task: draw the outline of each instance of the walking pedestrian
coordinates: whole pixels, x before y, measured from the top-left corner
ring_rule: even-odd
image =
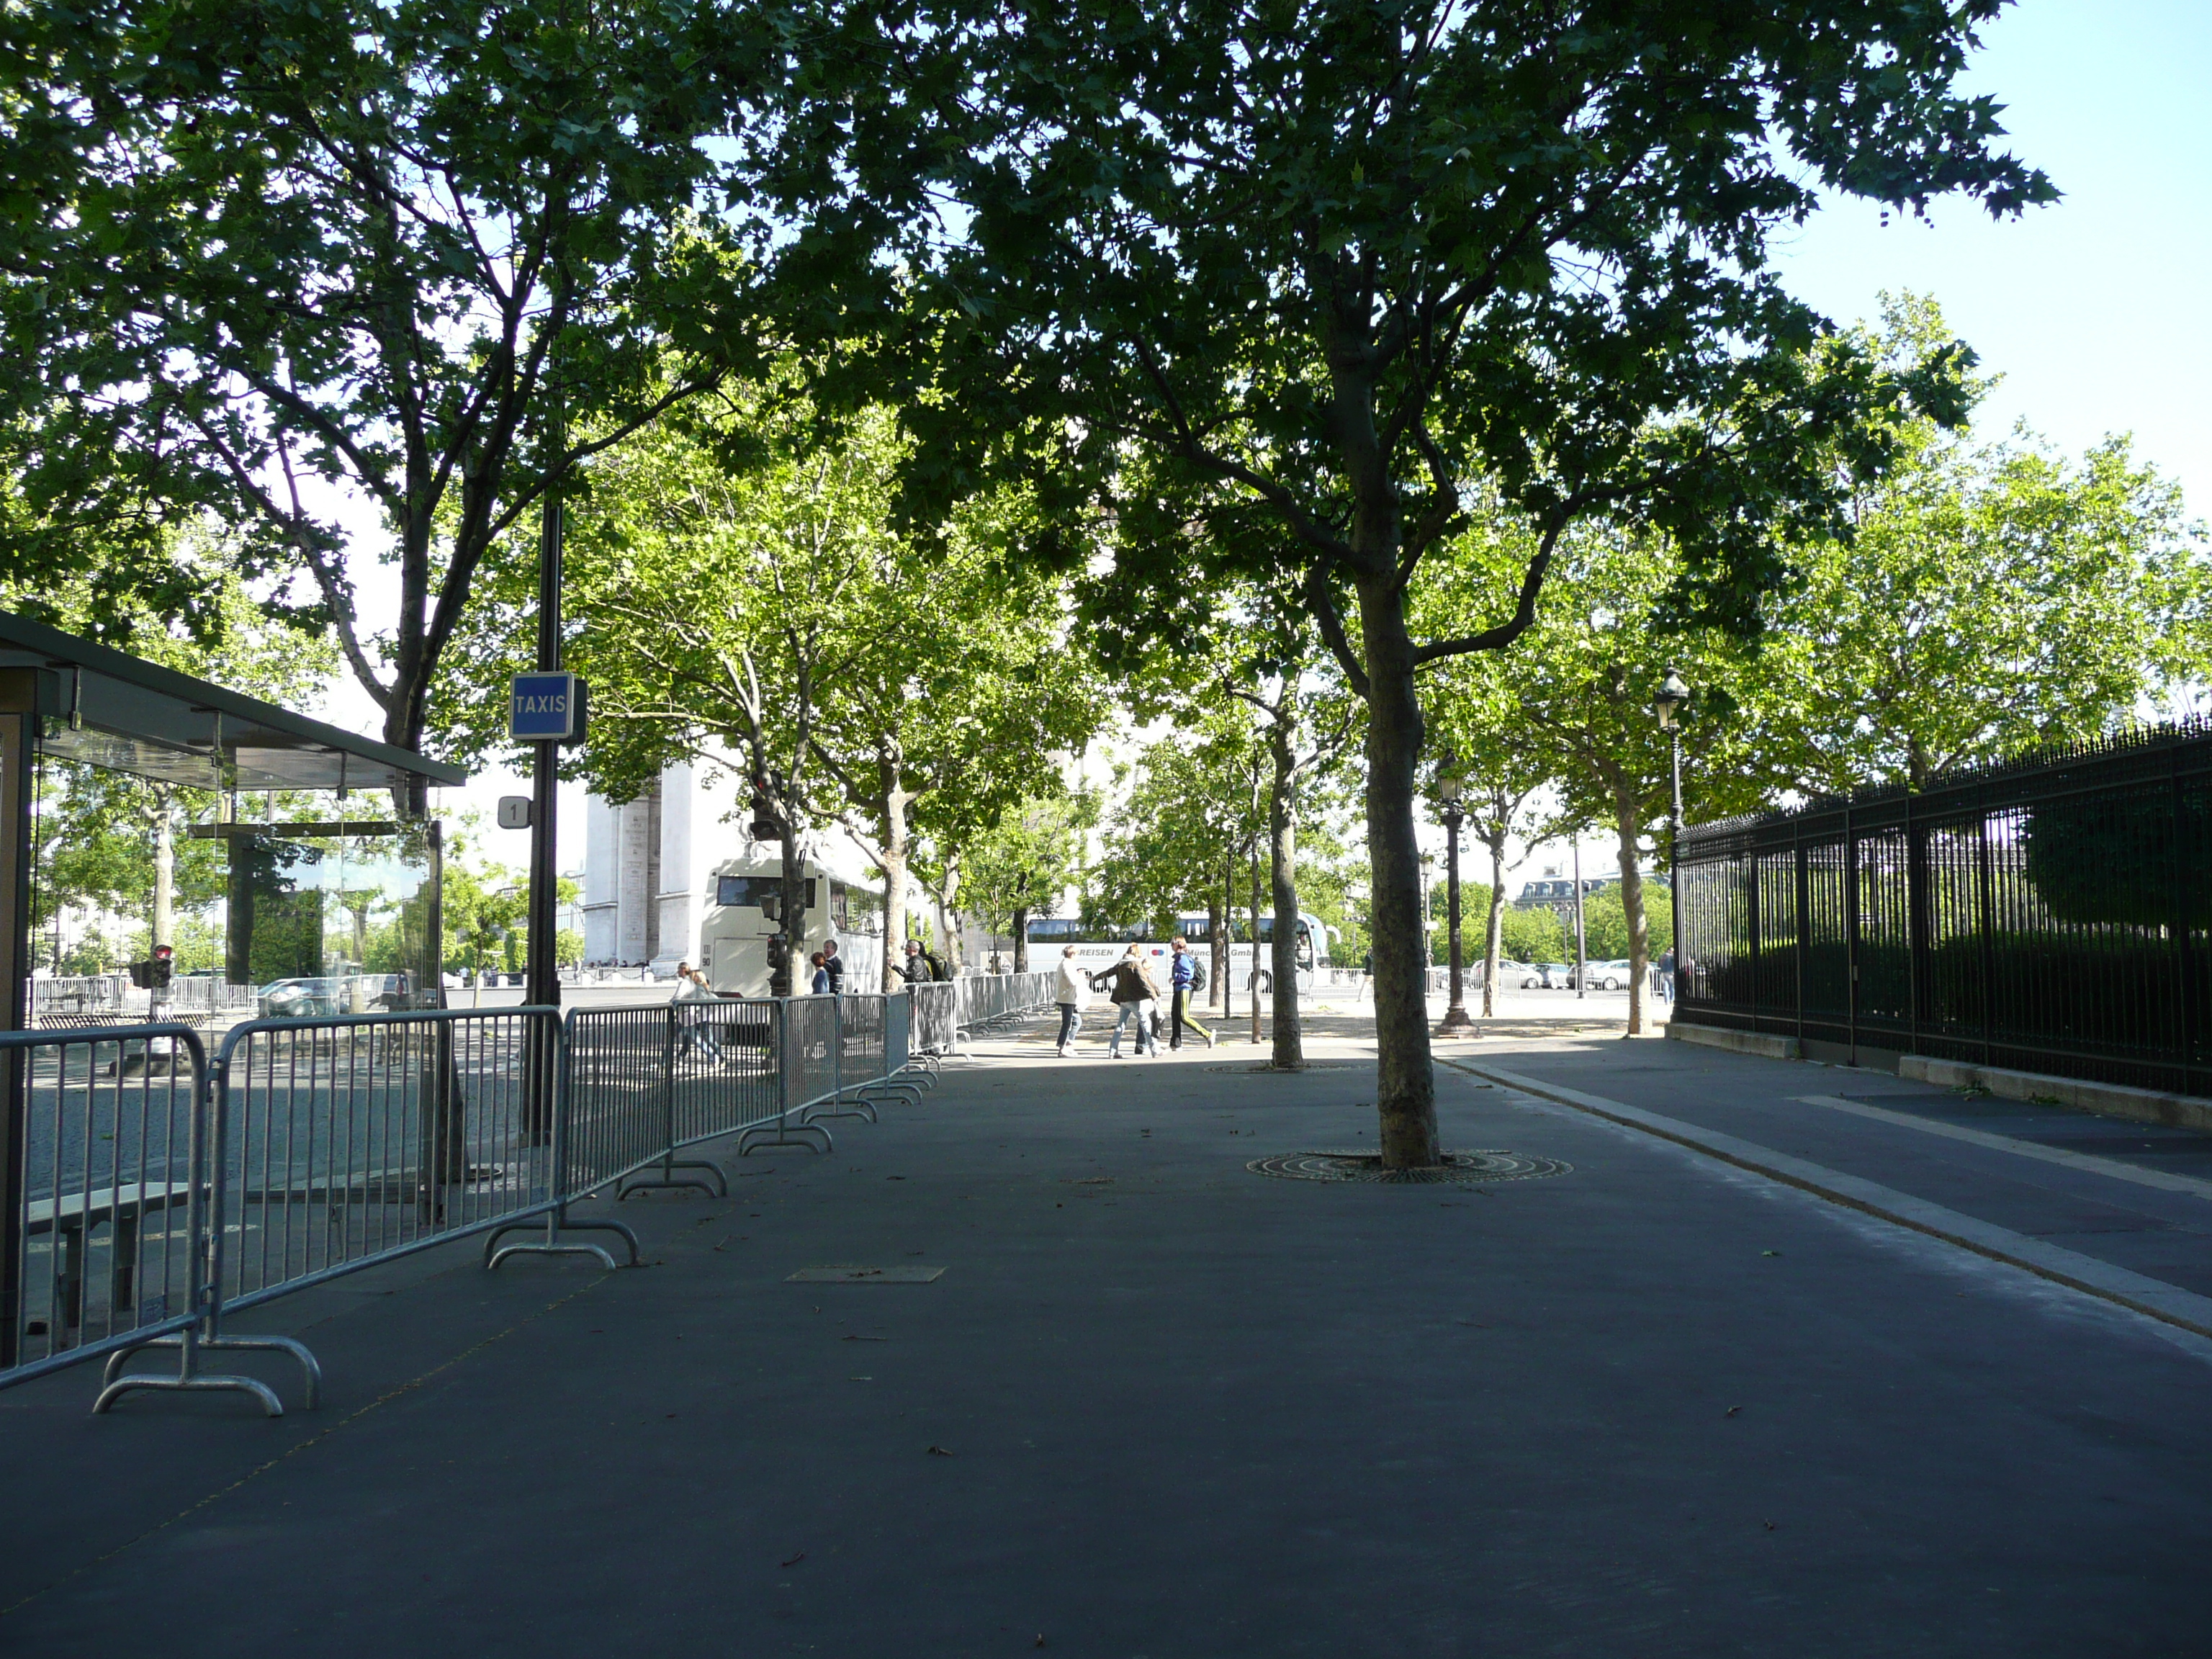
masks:
[[[696,1050],[703,1051],[708,1058],[719,1060],[723,1054],[702,1010],[695,1005],[716,1002],[720,1000],[709,986],[702,972],[681,961],[678,969],[678,988],[672,1001],[678,1006],[672,1010],[672,1017],[679,1022],[674,1058],[681,1060]]]
[[[1109,999],[1117,1007],[1116,1023],[1109,1042],[1109,1058],[1119,1059],[1122,1030],[1133,1018],[1136,1028],[1135,1053],[1158,1057],[1158,1042],[1151,1030],[1151,1018],[1159,998],[1159,988],[1138,945],[1132,942],[1122,959],[1091,980],[1093,990],[1108,988],[1102,981],[1111,980]]]
[[[810,988],[812,994],[818,995],[834,994],[832,980],[824,952],[816,951],[811,957],[812,974]]]
[[[904,946],[904,958],[899,967],[902,976],[908,984],[929,981],[933,976],[928,959],[919,939],[908,939]]]
[[[1212,1030],[1195,1018],[1189,1008],[1196,987],[1197,961],[1184,936],[1177,935],[1171,939],[1172,957],[1170,969],[1171,1006],[1170,1049],[1179,1050],[1186,1024],[1205,1040],[1209,1048],[1214,1047],[1217,1040]]]
[[[1662,999],[1670,1002],[1674,1000],[1676,963],[1674,952],[1670,946],[1661,957],[1657,964],[1658,991]]]
[[[1077,947],[1072,944],[1064,947],[1063,956],[1055,970],[1054,993],[1061,1019],[1057,1047],[1058,1057],[1071,1057],[1074,1038],[1080,1029],[1082,1011],[1087,1003],[1091,987],[1089,976],[1084,973],[1076,959]]]
[[[833,938],[826,939],[821,956],[821,964],[827,973],[829,994],[842,994],[846,971],[845,961],[839,953],[837,941]]]

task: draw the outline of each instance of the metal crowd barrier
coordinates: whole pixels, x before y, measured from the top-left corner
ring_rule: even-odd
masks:
[[[1020,974],[967,976],[953,982],[960,995],[959,1026],[963,1030],[998,1029],[1030,1018],[1052,1003],[1054,975],[1030,972]]]
[[[320,1393],[312,1352],[292,1338],[227,1334],[225,1315],[461,1236],[483,1235],[488,1265],[519,1253],[589,1254],[614,1267],[607,1249],[567,1237],[590,1229],[618,1234],[638,1260],[637,1239],[622,1222],[573,1218],[568,1204],[587,1194],[686,1185],[727,1194],[720,1166],[679,1152],[734,1132],[740,1157],[762,1144],[834,1147],[818,1117],[863,1115],[932,1085],[916,1047],[945,984],[896,994],[560,1011],[532,1007],[254,1021],[232,1029],[210,1061],[199,1035],[179,1023],[0,1034],[0,1068],[23,1103],[23,1131],[0,1237],[0,1388],[105,1355],[107,1370],[95,1412],[133,1389],[234,1389],[253,1395],[271,1416],[284,1409],[276,1392],[256,1378],[203,1372],[209,1351],[255,1349],[287,1352],[301,1366],[310,1408]],[[175,1373],[123,1370],[134,1353],[176,1350]],[[507,1236],[543,1224],[543,1239],[501,1244]]]
[[[958,981],[916,983],[909,987],[907,994],[912,1015],[913,1047],[915,1054],[934,1058],[957,1052],[961,1023]]]
[[[550,1125],[532,1111],[537,1073],[554,1064],[557,1015],[548,1008],[415,1012],[248,1022],[228,1031],[210,1068],[202,1317],[192,1330],[133,1344],[111,1357],[98,1411],[130,1389],[234,1387],[255,1394],[272,1416],[283,1409],[272,1390],[252,1378],[202,1378],[197,1358],[206,1349],[260,1349],[289,1353],[302,1367],[310,1408],[319,1392],[319,1370],[310,1350],[290,1338],[226,1334],[224,1316],[362,1268],[550,1210],[555,1200]],[[173,1346],[182,1351],[177,1376],[123,1370],[132,1352]]]
[[[198,1036],[181,1024],[143,1024],[0,1035],[7,1089],[24,1102],[21,1142],[12,1149],[0,1265],[0,1379],[19,1381],[190,1329],[202,1316],[203,1283],[195,1247],[205,1239],[207,1059]]]

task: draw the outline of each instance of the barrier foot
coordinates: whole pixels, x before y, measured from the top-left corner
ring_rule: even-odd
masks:
[[[742,1158],[751,1151],[754,1145],[799,1146],[823,1155],[834,1152],[834,1141],[829,1131],[818,1125],[809,1122],[787,1124],[780,1119],[772,1129],[767,1125],[757,1125],[740,1133],[736,1156]],[[821,1142],[819,1146],[800,1137],[810,1134],[818,1136]],[[761,1138],[757,1144],[753,1138],[757,1136]]]
[[[204,1339],[201,1347],[210,1349],[277,1352],[290,1354],[301,1365],[306,1383],[304,1409],[313,1410],[319,1407],[322,1379],[319,1363],[305,1344],[289,1337],[275,1336],[236,1337],[215,1335]]]
[[[266,1417],[283,1416],[284,1408],[276,1391],[258,1379],[237,1375],[201,1373],[198,1368],[202,1348],[261,1349],[290,1352],[301,1361],[307,1382],[306,1408],[313,1410],[319,1402],[320,1372],[312,1354],[303,1345],[287,1338],[220,1338],[188,1331],[179,1336],[155,1339],[112,1355],[106,1368],[102,1389],[93,1407],[94,1414],[106,1414],[122,1396],[135,1390],[172,1391],[237,1391],[252,1395],[262,1406]],[[154,1347],[176,1347],[180,1352],[179,1371],[175,1376],[123,1371],[122,1364],[132,1355]]]
[[[879,1104],[882,1099],[893,1097],[917,1106],[921,1103],[921,1090],[913,1084],[886,1079],[863,1086],[856,1092],[858,1097],[872,1104]]]
[[[726,1175],[717,1164],[702,1160],[667,1160],[653,1170],[635,1173],[623,1179],[615,1194],[617,1202],[635,1192],[660,1188],[691,1188],[707,1192],[710,1196],[726,1198],[728,1194]],[[695,1170],[713,1176],[711,1182],[698,1175],[681,1176],[675,1173],[680,1170]]]
[[[578,1220],[566,1216],[565,1209],[547,1214],[543,1241],[501,1247],[497,1243],[507,1232],[521,1231],[531,1223],[517,1223],[494,1230],[485,1239],[485,1268],[495,1269],[509,1255],[526,1254],[556,1255],[590,1255],[601,1261],[611,1270],[637,1266],[642,1256],[638,1237],[626,1224],[612,1220]],[[620,1236],[629,1255],[627,1263],[617,1263],[605,1248],[590,1243],[562,1242],[560,1233],[603,1230]]]
[[[611,1271],[619,1271],[619,1267],[607,1249],[601,1246],[586,1243],[522,1243],[504,1247],[492,1253],[485,1263],[487,1271],[496,1269],[507,1256],[524,1254],[550,1255],[588,1255],[598,1259]],[[634,1253],[629,1266],[637,1265]]]
[[[871,1122],[879,1121],[871,1103],[857,1096],[849,1100],[841,1097],[832,1102],[806,1109],[801,1122],[810,1124],[817,1117],[859,1117]]]

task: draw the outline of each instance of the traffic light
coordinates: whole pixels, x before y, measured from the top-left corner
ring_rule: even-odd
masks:
[[[130,963],[129,971],[132,984],[138,988],[163,989],[170,986],[173,965],[173,953],[169,946],[158,947],[151,958]]]

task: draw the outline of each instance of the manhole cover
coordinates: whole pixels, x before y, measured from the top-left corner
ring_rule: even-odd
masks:
[[[1265,1157],[1248,1163],[1248,1170],[1262,1176],[1294,1180],[1401,1183],[1492,1182],[1542,1178],[1571,1172],[1571,1166],[1563,1161],[1498,1150],[1444,1152],[1439,1167],[1386,1171],[1377,1153],[1357,1152],[1313,1152]]]

